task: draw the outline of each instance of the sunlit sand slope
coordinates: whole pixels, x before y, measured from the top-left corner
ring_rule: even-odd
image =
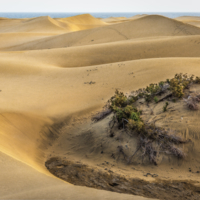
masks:
[[[6,62],[6,60],[18,60],[18,62],[22,62],[25,59],[33,63],[37,60],[44,64],[44,63],[49,65],[63,67],[79,67],[97,65],[127,61],[141,59],[153,58],[174,57],[200,57],[200,36],[177,36],[175,37],[167,37],[155,39],[131,40],[101,44],[82,46],[81,47],[63,48],[45,50],[41,50],[17,52],[5,52],[0,54],[0,58]],[[11,48],[11,50],[15,50],[15,48]]]
[[[66,18],[57,19],[57,20],[65,23],[69,23],[70,25],[74,27],[74,30],[81,30],[94,28],[104,26],[108,24],[102,21],[104,20],[100,20],[98,19],[93,17],[92,15],[88,14],[82,14],[84,15],[79,15]]]
[[[68,156],[65,151],[67,142],[60,145],[54,143],[61,138],[66,138],[66,134],[72,134],[69,130],[65,132],[59,132],[63,126],[79,129],[84,126],[85,121],[91,119],[91,114],[102,108],[117,88],[126,93],[146,86],[151,83],[155,83],[173,77],[175,73],[188,73],[200,76],[200,28],[175,20],[160,16],[138,16],[125,22],[122,18],[111,21],[96,19],[90,15],[82,15],[63,19],[53,19],[49,17],[43,17],[28,19],[0,19],[0,69],[0,152],[0,166],[1,170],[0,177],[0,195],[0,199],[49,199],[117,199],[146,199],[138,197],[113,193],[81,187],[77,187],[64,182],[52,176],[46,168],[45,163],[51,149],[54,155],[58,154]],[[93,159],[98,159],[98,155],[92,156],[89,164],[93,165]],[[161,168],[162,175],[167,177],[166,168]],[[196,148],[194,152],[195,156],[200,149]],[[138,174],[139,179],[144,179],[143,175]],[[149,180],[147,176],[147,181],[155,181],[154,177]],[[71,146],[72,154],[76,147]],[[80,159],[74,155],[73,160]],[[193,163],[198,164],[198,158]],[[151,167],[146,166],[150,172]]]

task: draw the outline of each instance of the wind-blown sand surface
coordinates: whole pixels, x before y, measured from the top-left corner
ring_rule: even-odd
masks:
[[[161,162],[159,167],[148,164],[143,165],[138,163],[128,166],[122,162],[117,163],[110,155],[111,141],[107,138],[103,155],[99,141],[104,141],[108,121],[104,121],[98,125],[91,123],[91,115],[102,108],[117,88],[126,93],[172,77],[179,72],[200,75],[200,29],[198,25],[199,17],[184,17],[176,19],[171,19],[156,15],[143,15],[130,18],[119,18],[97,19],[88,14],[79,16],[60,19],[53,19],[49,17],[41,17],[30,19],[14,19],[0,18],[0,150],[0,166],[1,170],[0,177],[0,199],[128,199],[147,199],[142,197],[125,194],[121,194],[72,185],[53,176],[45,167],[45,162],[52,157],[57,157],[76,162],[80,162],[92,167],[104,170],[105,166],[104,162],[109,163],[106,168],[112,169],[116,173],[138,179],[138,184],[143,180],[147,182],[139,189],[132,194],[155,198],[170,199],[161,189],[157,194],[151,193],[151,184],[155,181],[194,181],[195,191],[199,192],[200,174],[188,172],[188,168],[192,168],[193,172],[200,171],[199,149],[198,145],[199,139],[199,112],[193,114],[186,112],[181,109],[176,118],[170,121],[167,117],[161,122],[164,126],[173,127],[182,133],[196,139],[192,147],[188,147],[188,159],[181,161],[174,159],[169,160],[165,159]],[[147,173],[157,174],[158,178],[143,175]],[[187,123],[179,120],[183,115]],[[187,119],[187,115],[191,115],[191,119]]]

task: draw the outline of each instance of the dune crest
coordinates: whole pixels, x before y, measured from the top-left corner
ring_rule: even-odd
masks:
[[[194,16],[181,16],[183,17],[179,17],[175,18],[176,20],[189,24],[199,27],[200,27],[200,17],[196,16],[198,17]]]
[[[5,29],[1,30],[1,32],[32,32],[36,33],[49,32],[58,32],[63,33],[67,31],[57,23],[56,20],[53,19],[48,16],[43,16],[45,17],[40,17],[29,19],[25,19],[15,25],[12,26]]]

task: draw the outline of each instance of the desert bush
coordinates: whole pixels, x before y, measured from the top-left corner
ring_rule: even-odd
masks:
[[[170,84],[170,89],[172,92],[173,96],[180,98],[184,95],[183,88],[184,90],[183,84],[182,86],[182,82],[181,84],[176,78],[172,78],[174,79],[171,79]]]
[[[155,94],[160,91],[161,88],[160,85],[156,84],[150,84],[150,85],[146,87],[146,91],[151,94]]]
[[[139,133],[140,132],[144,129],[144,122],[142,120],[138,120],[136,121],[132,119],[129,119],[128,122],[128,127],[130,130],[134,130]]]
[[[194,79],[194,75],[189,76],[186,74],[179,73],[181,74],[176,74],[174,78],[168,81],[170,86],[170,90],[171,90],[174,97],[178,97],[179,98],[183,97],[184,93],[184,89],[188,89],[191,84],[195,82]]]
[[[124,94],[123,92],[119,92],[116,88],[115,95],[107,102],[110,104],[110,108],[114,110],[113,108],[118,107],[125,107],[127,104],[127,99],[128,99]]]
[[[136,121],[140,118],[139,116],[140,114],[137,109],[134,106],[128,105],[127,106],[123,108],[115,106],[113,107],[113,111],[115,114],[118,121],[118,122],[122,122],[123,117],[125,119],[132,119]]]

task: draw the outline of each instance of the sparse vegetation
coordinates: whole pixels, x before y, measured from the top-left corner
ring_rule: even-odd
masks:
[[[142,98],[144,98],[148,105],[153,99],[157,103],[166,99],[170,97],[172,101],[176,101],[176,99],[182,98],[185,94],[184,95],[185,90],[189,88],[191,84],[200,83],[200,79],[199,77],[189,76],[186,74],[176,74],[174,78],[168,79],[164,82],[163,81],[158,84],[151,84],[145,88],[138,90],[134,92],[129,96],[123,95],[125,94],[116,90],[115,93],[108,102],[106,106],[106,110],[102,111],[96,118],[92,118],[97,121],[103,118],[112,112],[114,114],[112,119],[109,124],[110,126],[110,132],[113,133],[113,128],[116,123],[118,128],[122,129],[131,135],[138,135],[138,144],[136,150],[133,155],[129,157],[125,154],[123,150],[123,146],[118,146],[118,152],[124,156],[129,164],[137,152],[142,151],[142,161],[146,157],[148,157],[150,162],[157,165],[157,160],[159,152],[173,155],[180,159],[185,157],[185,154],[180,148],[176,147],[177,144],[189,142],[177,136],[175,131],[172,131],[172,134],[168,131],[160,127],[156,127],[154,123],[148,124],[144,122],[141,116],[142,112],[135,106],[137,101]],[[200,94],[195,96],[189,96],[188,99],[185,99],[188,107],[193,110],[197,110],[198,108],[197,103],[200,102]],[[166,112],[169,105],[168,100],[163,107],[163,112]],[[167,93],[158,100],[157,96],[162,94]]]

